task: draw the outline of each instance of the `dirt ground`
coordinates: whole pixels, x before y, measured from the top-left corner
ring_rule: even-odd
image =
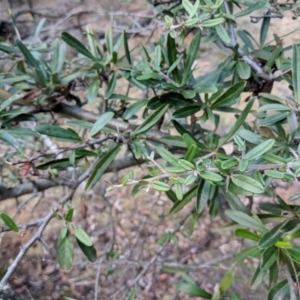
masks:
[[[190,217],[181,227],[181,220],[190,213],[190,205],[175,216],[167,214],[171,206],[170,201],[156,192],[140,193],[132,198],[130,189],[125,188],[109,198],[103,197],[103,184],[99,184],[91,193],[85,193],[82,188],[78,190],[73,201],[76,213],[74,221],[89,233],[97,249],[98,259],[95,263],[88,262],[76,246],[74,267],[68,272],[64,272],[59,269],[56,256],[56,243],[62,223],[56,220],[51,221],[43,236],[48,247],[43,247],[41,243],[36,243],[23,259],[10,283],[14,290],[25,295],[30,299],[42,300],[75,299],[79,300],[100,299],[130,299],[128,295],[135,290],[137,299],[159,299],[164,300],[191,299],[176,289],[176,283],[183,280],[183,273],[187,272],[200,286],[212,292],[216,282],[220,282],[224,273],[232,267],[230,258],[246,245],[232,237],[231,232],[222,229],[225,220],[218,216],[212,223],[207,211],[198,221]],[[115,16],[115,12],[130,12],[141,15],[141,19],[146,20],[140,34],[132,34],[131,46],[138,45],[158,38],[162,29],[158,29],[152,36],[151,29],[160,24],[153,23],[143,16],[153,13],[144,0],[129,1],[111,0],[59,1],[32,0],[32,9],[28,10],[29,1],[13,1],[13,13],[28,11],[19,15],[18,20],[23,24],[20,28],[20,32],[25,38],[31,34],[35,23],[42,17],[38,13],[50,15],[41,36],[42,40],[53,40],[63,29],[80,38],[84,38],[85,25],[90,24],[102,39],[106,23],[115,24],[116,33],[122,26],[129,26],[133,20],[125,16]],[[17,223],[23,223],[43,217],[45,212],[54,204],[65,191],[57,188],[46,192],[32,199],[27,196],[16,200],[4,201],[0,203],[0,211],[6,211],[12,216],[21,203],[28,201],[27,205],[22,208],[15,218]],[[4,275],[9,265],[35,230],[35,228],[21,234],[9,232],[1,235],[0,258],[0,278]],[[240,293],[244,300],[266,300],[266,287],[262,286],[255,291],[249,289],[248,282],[257,261],[249,259],[243,267],[236,267],[237,279],[231,290]],[[215,67],[223,55],[215,46],[207,44],[202,48],[197,62],[198,66],[197,74],[204,74]],[[288,17],[282,20],[272,20],[272,32],[280,36],[290,31],[291,27],[300,28],[299,20],[293,21]],[[7,11],[10,2],[1,0],[0,21],[10,20]],[[300,42],[300,34],[294,34],[283,39],[285,43]],[[7,36],[13,35],[13,29],[7,23],[5,31],[0,25],[0,33]],[[138,273],[155,257],[155,261],[139,279]],[[277,85],[274,90],[280,95],[287,92],[287,87]],[[162,249],[161,241],[167,237],[172,240]],[[251,25],[251,32],[258,36],[258,26]],[[83,207],[88,207],[87,218],[83,217]],[[242,26],[249,29],[249,22],[244,20]],[[118,175],[119,179],[129,171],[125,170]],[[146,166],[141,166],[138,171],[141,175]],[[113,174],[107,174],[106,178],[111,178]],[[79,10],[84,11],[78,18]],[[66,18],[57,18],[64,14]],[[178,226],[179,230],[172,234]]]

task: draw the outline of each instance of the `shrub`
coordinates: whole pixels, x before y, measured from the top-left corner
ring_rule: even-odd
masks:
[[[166,194],[172,203],[170,214],[176,214],[188,204],[193,208],[191,214],[199,219],[207,209],[213,221],[226,206],[225,214],[236,237],[254,241],[234,257],[232,266],[211,294],[191,280],[178,284],[178,288],[191,296],[198,296],[207,299],[241,299],[239,295],[227,293],[234,279],[234,266],[249,257],[257,257],[260,261],[249,283],[253,287],[259,286],[268,274],[269,299],[296,299],[295,282],[299,290],[300,249],[296,241],[300,234],[299,221],[299,206],[292,202],[300,198],[300,194],[292,195],[286,202],[276,194],[275,187],[280,183],[298,182],[300,172],[299,121],[300,93],[300,45],[284,45],[284,37],[270,35],[269,29],[271,18],[278,23],[286,11],[293,11],[293,20],[299,16],[299,5],[296,1],[284,3],[269,1],[188,0],[164,2],[151,1],[157,12],[158,21],[164,18],[164,32],[157,42],[140,47],[140,58],[133,56],[125,30],[115,42],[111,28],[106,28],[104,48],[89,26],[86,30],[87,44],[66,32],[50,46],[45,44],[35,47],[34,39],[29,43],[17,39],[14,44],[2,41],[0,49],[11,63],[11,68],[0,75],[1,121],[0,138],[9,148],[2,149],[3,165],[3,176],[0,188],[0,201],[58,186],[67,186],[67,191],[59,203],[63,208],[52,207],[44,218],[28,223],[27,227],[36,226],[38,231],[22,249],[1,281],[2,288],[6,284],[26,252],[42,235],[52,218],[63,220],[57,247],[58,262],[63,270],[71,268],[73,261],[73,241],[70,235],[75,235],[78,246],[91,262],[98,258],[92,241],[85,231],[73,223],[72,197],[80,184],[85,182],[85,191],[92,190],[105,172],[116,171],[147,161],[148,173],[140,179],[133,169],[116,184],[107,182],[107,197],[125,186],[133,186],[133,195],[142,190],[153,189]],[[197,77],[197,61],[202,45],[221,48],[226,58],[213,70]],[[252,22],[261,24],[258,42],[248,31],[239,29],[240,19],[250,17]],[[86,104],[74,93],[72,86],[81,81],[87,82]],[[273,83],[287,84],[292,96],[281,97],[272,93]],[[2,212],[3,231],[21,229],[10,216]],[[101,100],[96,113],[83,108],[88,104],[92,106],[100,96]],[[132,88],[142,91],[140,99],[133,98],[130,92]],[[61,145],[47,150],[42,140]],[[32,182],[16,183],[19,175],[23,178],[31,176]],[[117,84],[127,85],[127,92],[119,92]],[[57,123],[52,116],[69,117]],[[67,46],[77,53],[67,56]],[[187,35],[193,35],[191,42],[186,46]],[[279,276],[281,267],[286,270],[285,276]],[[41,29],[41,23],[36,30],[35,38]],[[259,205],[252,206],[254,198]]]

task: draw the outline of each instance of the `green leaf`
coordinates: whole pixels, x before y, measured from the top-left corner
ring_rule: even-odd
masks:
[[[124,29],[123,33],[123,37],[124,45],[125,54],[129,64],[132,65],[132,61],[130,53],[128,44],[127,35],[126,31]]]
[[[52,73],[57,73],[61,72],[66,58],[66,46],[63,42],[62,44],[59,39],[56,39],[54,44],[53,55],[51,65]]]
[[[287,249],[288,252],[293,261],[294,261],[299,264],[300,262],[300,250],[299,246],[295,246],[291,249]]]
[[[248,160],[253,160],[257,158],[260,158],[263,154],[267,152],[274,146],[275,140],[273,139],[269,139],[258,145],[252,149],[246,154],[244,158]]]
[[[197,176],[190,174],[192,175],[188,175],[185,179],[184,181],[184,185],[190,185],[194,183],[196,181],[197,177]]]
[[[72,222],[74,210],[75,209],[71,208],[70,209],[69,208],[65,217],[65,220],[68,222]]]
[[[107,50],[109,54],[112,54],[114,49],[113,48],[113,39],[112,28],[109,26],[107,26],[105,32],[105,38]]]
[[[182,200],[183,196],[183,187],[181,183],[176,183],[174,184],[175,192],[176,196],[178,200]]]
[[[159,181],[153,181],[152,184],[153,189],[154,189],[161,192],[165,192],[170,190],[170,186],[166,183]]]
[[[248,8],[235,14],[234,16],[237,18],[250,14],[255,11],[259,10],[259,9],[264,7],[267,4],[268,0],[258,0],[257,2],[256,0],[254,4],[251,0],[252,5],[248,6]]]
[[[193,4],[188,0],[182,0],[182,5],[183,7],[189,15],[193,12],[193,8],[194,8]]]
[[[179,159],[178,162],[179,165],[186,170],[194,170],[195,168],[194,164],[188,161],[183,159]]]
[[[279,272],[279,268],[277,263],[275,263],[270,267],[269,272],[269,287],[270,287],[277,283],[278,279]]]
[[[271,300],[286,299],[286,296],[288,296],[290,289],[289,283],[288,283],[287,279],[284,280],[279,282],[274,285],[269,291],[267,300]]]
[[[70,166],[71,166],[71,164],[69,158],[62,158],[64,159],[60,159],[47,162],[36,167],[40,170],[47,170],[50,166],[51,168],[52,169],[64,169]],[[80,156],[75,158],[75,164],[77,164],[83,157],[84,156]]]
[[[270,17],[271,13],[270,9],[265,15],[266,17],[263,18],[263,21],[260,30],[260,48],[262,48],[265,42],[268,32],[271,18]]]
[[[136,289],[132,289],[132,290],[129,294],[127,300],[134,300],[136,297]]]
[[[3,221],[7,227],[8,227],[12,230],[16,232],[19,232],[19,228],[18,227],[14,221],[14,220],[10,218],[7,214],[3,213],[2,212],[0,216]]]
[[[72,267],[74,256],[74,252],[72,240],[68,231],[66,234],[65,234],[65,230],[61,232],[61,236],[65,235],[65,237],[61,238],[60,237],[58,241],[57,252],[58,262],[60,266],[60,268],[64,270],[68,270]]]
[[[40,69],[40,65],[39,62],[35,59],[31,53],[27,48],[21,41],[17,39],[16,42],[16,43],[26,60],[30,66],[37,69],[37,70]]]
[[[260,269],[263,271],[268,271],[276,261],[278,256],[278,248],[274,247],[270,247],[265,250],[264,251],[262,255],[262,260],[260,265]]]
[[[201,107],[194,105],[190,105],[192,106],[186,106],[179,109],[174,112],[173,115],[174,118],[182,118],[187,117],[191,115],[193,115],[201,110]]]
[[[284,177],[284,173],[276,170],[266,170],[264,171],[265,175],[266,175],[271,178],[276,179],[283,179]]]
[[[28,128],[23,128],[13,127],[15,128],[6,129],[2,129],[0,130],[0,134],[2,133],[6,133],[12,135],[16,137],[20,137],[25,138],[23,137],[29,136],[38,137],[39,135],[34,131]]]
[[[285,105],[281,104],[266,104],[262,106],[256,111],[258,112],[274,110],[275,111],[291,111],[291,108]]]
[[[87,98],[89,103],[94,103],[97,97],[98,92],[99,88],[99,79],[97,78],[95,78],[90,85],[88,89],[88,93]]]
[[[79,227],[75,227],[74,232],[75,230],[75,235],[76,239],[77,239],[82,243],[88,247],[89,247],[93,246],[93,242],[92,241],[85,231],[81,228]]]
[[[224,196],[228,203],[231,208],[245,213],[248,214],[248,210],[244,203],[243,203],[237,195],[228,191],[227,192],[223,190],[223,192]]]
[[[279,164],[281,163],[285,164],[287,163],[286,159],[285,159],[280,156],[276,155],[272,153],[265,153],[262,157],[263,159],[267,161],[275,164]]]
[[[258,266],[255,271],[252,277],[249,285],[252,289],[256,289],[262,282],[265,276],[267,271],[263,270],[260,269],[260,266]]]
[[[207,28],[214,27],[219,25],[225,22],[225,19],[222,17],[218,18],[212,19],[202,22],[201,25],[202,27]]]
[[[217,25],[215,28],[217,34],[222,41],[226,43],[230,43],[231,40],[224,26],[221,24],[222,25]]]
[[[238,254],[234,256],[233,261],[234,263],[238,264],[242,262],[249,257],[256,257],[260,255],[261,251],[257,246],[250,246],[252,247],[248,247],[239,252]]]
[[[211,188],[211,184],[207,181],[201,181],[198,186],[197,190],[196,199],[196,207],[197,211],[199,214],[202,213],[209,199]]]
[[[244,229],[238,228],[240,229],[236,229],[235,234],[237,237],[250,240],[257,241],[257,243],[260,239],[260,237],[256,234],[246,229]]]
[[[199,176],[205,180],[206,180],[214,182],[218,182],[223,180],[223,177],[220,175],[216,173],[206,170],[202,172],[200,172]]]
[[[231,168],[236,166],[238,163],[239,162],[235,159],[228,159],[230,160],[222,161],[221,166],[222,169],[225,170],[231,169]]]
[[[295,97],[299,105],[300,103],[300,53],[299,44],[294,44],[293,46],[292,61],[291,66],[292,64],[292,78],[293,86]]]
[[[100,116],[99,118],[94,124],[91,130],[90,131],[89,135],[92,137],[93,136],[102,130],[112,118],[113,118],[114,114],[113,112],[107,112]]]
[[[251,74],[251,67],[243,61],[241,61],[239,60],[236,65],[236,70],[240,78],[246,80],[250,78]]]
[[[171,153],[167,150],[164,148],[160,146],[159,145],[156,149],[156,150],[161,157],[172,165],[177,166],[178,166],[178,158]]]
[[[262,184],[254,179],[248,176],[237,174],[235,174],[231,176],[231,178],[232,182],[237,186],[242,189],[250,192],[255,194],[259,194],[264,192],[264,188]]]
[[[134,132],[135,135],[137,135],[148,131],[149,130],[163,117],[167,110],[169,106],[170,105],[163,105],[153,113],[139,126],[138,126]]]
[[[245,172],[247,169],[249,164],[249,160],[245,159],[241,159],[239,163],[239,169],[241,172]]]
[[[194,144],[201,149],[208,149],[206,148],[208,147],[203,144],[197,139],[180,124],[176,121],[174,120],[170,121],[172,122],[175,128],[179,134],[183,136],[184,141],[189,148],[192,144]]]
[[[243,124],[250,111],[252,107],[254,102],[254,98],[250,100],[245,108],[239,117],[235,122],[235,124],[230,131],[224,138],[220,139],[219,146],[220,147],[225,144],[226,144],[226,142],[232,138]]]
[[[277,225],[269,231],[262,236],[260,240],[258,245],[261,249],[265,249],[272,246],[276,244],[284,233],[289,231],[293,229],[297,226],[298,222],[296,219],[290,219],[292,220],[287,220]]]
[[[268,116],[265,118],[259,121],[257,125],[258,127],[265,126],[269,126],[281,121],[287,118],[290,113],[291,112],[285,112],[274,115]]]
[[[179,63],[183,56],[182,55],[177,58],[177,52],[175,40],[171,36],[169,32],[167,39],[167,52],[169,64],[169,67],[168,74],[171,73],[177,83],[180,83],[181,79],[181,75],[179,72],[177,67]]]
[[[249,130],[244,129],[240,129],[242,130],[239,130],[238,135],[245,140],[251,143],[252,144],[258,144],[264,141],[261,135],[255,133]],[[242,148],[240,151],[244,150],[246,148]]]
[[[185,99],[183,95],[178,93],[172,92],[168,93],[164,93],[160,95],[156,96],[152,98],[148,101],[147,107],[152,110],[156,110],[156,109],[165,104],[169,104],[171,106],[185,106],[190,105],[194,102],[193,101],[189,99]]]
[[[93,188],[95,184],[99,181],[101,177],[109,165],[112,163],[119,152],[121,148],[121,145],[117,145],[109,151],[103,155],[103,156],[100,160],[95,167],[88,180],[86,184],[85,190],[87,191]]]
[[[244,89],[245,85],[245,81],[241,81],[232,86],[228,89],[211,104],[211,109],[214,109],[218,107],[229,103],[237,99],[240,95]]]
[[[89,261],[94,262],[97,260],[97,253],[95,248],[93,247],[95,246],[90,246],[90,247],[81,242],[79,239],[76,239],[79,246],[81,250],[82,251]]]
[[[194,158],[200,155],[198,147],[194,144],[192,144],[188,149],[188,150],[185,155],[184,158],[186,160],[190,162],[193,162]]]
[[[65,129],[55,125],[39,125],[35,127],[35,131],[41,134],[48,135],[46,136],[51,136],[68,141],[73,141],[80,142],[81,140],[77,133],[70,129]]]
[[[74,37],[69,34],[70,33],[64,32],[61,35],[62,40],[67,43],[67,44],[78,52],[86,57],[91,59],[91,60],[95,61],[96,59],[86,47],[78,40]]]
[[[194,284],[190,283],[178,283],[176,286],[178,290],[179,290],[189,295],[190,296],[197,297],[201,297],[205,299],[211,299],[212,295],[208,293],[203,289]]]
[[[254,229],[255,230],[262,233],[265,233],[267,230],[262,223],[255,218],[248,215],[240,211],[230,210],[226,210],[225,213],[228,217],[237,223],[245,227]]]
[[[108,98],[109,100],[112,95],[115,89],[118,75],[117,72],[118,71],[114,71],[109,83],[106,91],[105,92],[104,98],[107,100]]]
[[[191,201],[196,194],[197,186],[197,185],[192,188],[186,193],[183,196],[182,200],[180,200],[176,201],[174,205],[172,207],[170,211],[170,214],[174,214],[178,212],[187,204]]]
[[[237,33],[240,39],[244,42],[245,46],[248,46],[246,47],[253,51],[255,50],[252,43],[251,38],[253,41],[253,38],[249,32],[245,30],[238,30]]]
[[[1,43],[0,44],[0,50],[8,54],[15,53],[19,52],[18,51],[18,48],[16,47],[12,47],[5,45]]]
[[[193,38],[187,53],[184,66],[184,77],[186,81],[189,77],[191,73],[191,69],[194,63],[196,58],[199,51],[200,44],[201,38],[201,33],[199,29]]]
[[[127,120],[131,119],[141,108],[147,105],[148,100],[140,100],[136,102],[128,107],[127,108],[124,113],[123,116],[124,119]]]
[[[24,156],[25,156],[24,150],[15,137],[5,132],[2,132],[0,128],[0,140],[1,140],[8,144],[14,148],[21,154]]]
[[[234,281],[235,273],[236,272],[232,269],[228,271],[227,271],[223,277],[220,283],[220,287],[219,287],[221,294],[225,293],[231,286]]]

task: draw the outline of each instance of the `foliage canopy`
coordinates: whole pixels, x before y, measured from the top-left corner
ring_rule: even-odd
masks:
[[[233,258],[233,266],[210,293],[200,287],[189,277],[176,287],[183,292],[206,299],[242,299],[235,293],[229,293],[234,277],[234,266],[249,257],[259,258],[260,262],[249,282],[251,287],[259,286],[268,275],[269,299],[290,299],[297,294],[291,286],[295,281],[299,290],[300,250],[297,241],[300,235],[299,220],[300,208],[292,202],[300,198],[300,194],[292,195],[286,203],[276,194],[275,187],[278,182],[297,182],[300,174],[299,118],[300,98],[300,45],[284,45],[284,38],[276,35],[270,37],[270,20],[283,18],[286,11],[291,11],[295,20],[299,14],[299,2],[227,0],[183,0],[167,2],[151,1],[157,12],[157,18],[164,21],[165,31],[155,43],[140,47],[140,57],[133,56],[126,31],[115,40],[110,26],[106,29],[104,47],[90,27],[86,27],[87,43],[82,42],[65,31],[52,45],[35,43],[44,21],[37,26],[35,36],[29,41],[1,42],[0,50],[10,62],[9,69],[0,73],[0,138],[9,149],[1,153],[4,171],[0,189],[0,200],[17,197],[34,191],[29,189],[7,188],[12,182],[16,183],[19,176],[33,176],[38,192],[61,184],[69,188],[61,201],[62,209],[52,208],[49,214],[35,224],[38,228],[34,240],[23,248],[24,254],[35,241],[40,239],[44,229],[53,217],[64,221],[56,248],[61,269],[71,269],[74,254],[72,234],[82,251],[91,262],[97,261],[97,253],[92,241],[83,229],[73,224],[73,209],[71,201],[77,187],[84,181],[86,191],[92,190],[105,172],[123,169],[147,161],[148,174],[139,179],[133,170],[123,177],[118,185],[108,182],[107,197],[127,185],[133,186],[133,195],[142,190],[153,189],[166,194],[172,203],[170,214],[176,214],[189,204],[193,209],[191,216],[199,221],[207,209],[213,221],[226,206],[225,214],[230,221],[226,226],[233,229],[236,237],[253,241],[252,246],[246,247]],[[222,49],[226,57],[216,69],[200,76],[196,76],[197,58],[204,44]],[[249,31],[239,29],[239,19],[251,17],[251,21],[260,24],[260,35],[257,41]],[[290,96],[280,97],[271,92],[275,82],[287,84],[290,90]],[[9,230],[19,231],[19,227],[10,216],[2,212],[1,218]],[[74,85],[87,86],[86,104],[74,92]],[[41,143],[45,138],[60,146],[49,150]],[[92,112],[85,108],[99,100],[98,111]],[[4,287],[14,270],[9,270],[0,283]],[[142,91],[139,99],[130,95],[133,88]],[[193,39],[184,47],[187,36],[193,34]],[[281,267],[285,269],[287,275],[279,276]],[[253,205],[253,198],[258,199],[258,207]],[[71,56],[66,54],[69,47],[73,51]],[[228,126],[227,118],[235,119]],[[128,87],[124,93],[120,85]],[[13,172],[12,165],[19,167]]]

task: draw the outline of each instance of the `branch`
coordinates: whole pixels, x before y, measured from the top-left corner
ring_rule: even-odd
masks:
[[[8,187],[0,183],[0,202],[12,198],[16,198],[28,194],[34,193],[35,191],[40,192],[59,185],[58,181],[54,182],[50,180],[40,179],[35,181],[29,182],[13,187]],[[143,159],[136,159],[133,157],[124,157],[126,158],[119,159],[115,161],[106,169],[105,173],[113,172],[121,170],[130,167],[134,166],[139,165],[145,162]],[[72,178],[73,171],[64,173],[64,178]]]
[[[257,76],[267,81],[273,81],[278,77],[273,74],[269,74],[264,71],[259,65],[259,64],[252,59],[247,55],[245,54],[241,48],[240,49],[239,47],[238,52],[241,57],[255,72]],[[232,25],[228,23],[229,30],[229,34],[231,41],[227,44],[228,43],[223,43],[225,47],[230,49],[233,50],[237,45],[234,30]],[[228,2],[228,0],[225,0],[224,2],[226,13],[230,13]]]
[[[43,219],[38,220],[39,228],[30,240],[23,246],[22,246],[18,255],[10,265],[6,273],[2,279],[0,283],[0,290],[2,290],[6,285],[8,281],[15,271],[19,265],[26,253],[35,242],[42,239],[42,235],[44,230],[50,221],[53,217],[53,213],[52,209]],[[58,204],[63,204],[70,200],[73,196],[77,188],[83,181],[87,179],[97,163],[98,163],[99,159],[96,159],[89,169],[80,176],[79,177],[74,188],[69,190],[69,191],[63,198]]]
[[[58,105],[56,112],[62,113],[70,117],[71,117],[89,122],[95,123],[98,119],[99,117],[100,116],[94,113],[83,109],[77,106],[74,106],[63,103],[62,103]],[[138,126],[120,120],[112,119],[112,120],[108,122],[107,127],[112,129],[117,130],[123,133],[127,132],[131,132],[135,130]],[[146,134],[147,139],[152,141],[161,142],[162,133],[158,130],[153,129]]]

